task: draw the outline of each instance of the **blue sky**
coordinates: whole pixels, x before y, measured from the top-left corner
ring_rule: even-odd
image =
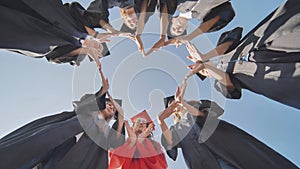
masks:
[[[1,104],[0,115],[0,137],[37,118],[65,111],[72,110],[72,100],[78,100],[83,93],[92,93],[100,87],[101,82],[94,64],[86,60],[80,67],[73,67],[67,64],[58,65],[49,63],[44,59],[36,59],[5,51],[0,49],[0,100]],[[112,54],[102,60],[103,71],[110,81],[110,91],[113,96],[124,100],[124,108],[127,119],[145,108],[153,119],[163,108],[162,97],[175,94],[175,89],[181,82],[188,70],[186,66],[191,63],[185,58],[188,54],[184,46],[178,48],[172,47],[167,47],[145,58],[138,53],[135,45],[132,41],[121,38],[115,38],[108,44]],[[226,110],[221,118],[241,128],[257,138],[299,166],[300,162],[299,134],[300,127],[299,123],[300,111],[276,102],[262,96],[244,90],[241,100],[226,100],[211,87],[213,80],[200,81],[196,77],[188,80],[186,99],[198,99],[207,98],[215,100]],[[267,0],[263,1],[255,0],[250,1],[242,0],[238,1],[234,0],[232,3],[237,15],[230,24],[218,32],[207,34],[192,41],[203,52],[208,51],[214,47],[220,34],[225,31],[241,25],[244,29],[244,35],[250,30],[261,20],[284,1],[280,0]],[[146,27],[142,38],[147,51],[158,38],[159,25],[157,21],[157,16],[153,16]],[[112,9],[110,19],[115,28],[120,28],[119,13],[117,9]],[[186,168],[182,156],[175,162],[168,161],[170,168],[178,169]],[[188,29],[191,29],[197,25],[198,21],[192,21]],[[159,140],[160,128],[156,127],[155,135]],[[85,6],[90,2],[81,0],[79,2]]]

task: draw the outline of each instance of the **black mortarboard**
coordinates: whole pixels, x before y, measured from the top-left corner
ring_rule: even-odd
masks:
[[[175,96],[173,95],[171,96],[167,96],[169,97],[164,98],[164,103],[166,109],[170,103],[174,100],[175,100]]]
[[[198,73],[195,74],[202,80],[202,81],[206,79],[208,77],[206,76],[205,76],[198,72]]]
[[[208,100],[200,100],[200,104],[199,109],[201,111],[206,111],[210,112],[211,111],[215,112],[217,117],[223,114],[224,113],[224,109],[219,106],[216,102]]]
[[[120,30],[122,32],[127,32],[133,34],[136,32],[136,29],[130,29],[127,25],[123,23]]]
[[[106,102],[109,102],[107,101],[111,102],[110,101],[109,98],[106,98],[106,94],[108,93],[103,94],[102,96],[98,96],[102,89],[102,86],[99,91],[95,93],[96,96],[96,100],[99,110],[104,110],[106,107]],[[122,100],[118,99],[114,99],[121,107],[122,105]],[[116,112],[115,114],[115,118],[116,120],[118,116],[118,112]]]

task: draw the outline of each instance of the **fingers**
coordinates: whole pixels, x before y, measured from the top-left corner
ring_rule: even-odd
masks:
[[[164,46],[171,45],[175,45],[176,39],[171,39],[169,40],[165,42],[164,41]]]
[[[152,53],[156,51],[156,49],[152,47],[145,55],[146,56],[147,56]]]
[[[153,46],[146,54],[146,56],[152,53],[157,51],[159,49],[163,47],[165,42],[158,41],[157,43],[153,45]]]
[[[130,38],[132,36],[131,33],[121,32],[117,35],[120,37],[125,37]]]

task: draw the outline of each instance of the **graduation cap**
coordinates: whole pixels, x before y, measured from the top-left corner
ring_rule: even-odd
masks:
[[[130,29],[127,25],[123,23],[120,30],[122,32],[127,32],[133,34],[136,32],[136,29]]]
[[[98,96],[101,90],[102,90],[102,86],[98,92],[96,92],[95,96],[96,94],[96,100],[99,110],[104,110],[106,108],[106,104],[107,102],[111,102],[109,98],[106,98],[106,94],[108,93],[103,94],[102,96]],[[122,100],[118,99],[114,99],[114,101],[116,101],[121,107],[122,105]],[[115,114],[115,119],[117,119],[118,115],[118,110]]]
[[[199,109],[199,110],[204,112],[205,113],[213,112],[214,114],[212,115],[217,117],[223,114],[224,113],[224,109],[219,106],[216,102],[208,100],[203,100],[197,101],[193,100],[191,101],[187,101],[187,103],[193,106],[198,105],[196,106],[200,106],[196,108]]]
[[[154,128],[154,124],[151,118],[147,112],[148,111],[144,110],[143,111],[134,116],[130,118],[133,123],[139,118],[142,118],[146,120],[148,124],[151,124],[152,122]]]
[[[175,100],[175,96],[173,95],[171,96],[167,96],[169,97],[164,98],[164,103],[166,109],[170,103]]]
[[[206,79],[208,77],[206,76],[205,76],[198,72],[198,73],[195,74],[202,80],[202,81]]]

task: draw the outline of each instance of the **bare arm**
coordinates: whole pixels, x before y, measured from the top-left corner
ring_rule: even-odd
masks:
[[[205,114],[201,111],[197,109],[186,102],[184,100],[182,103],[183,107],[187,108],[186,109],[191,115],[196,116],[204,116]]]
[[[206,32],[216,23],[217,23],[220,18],[221,17],[217,16],[216,17],[212,19],[200,24],[198,28],[193,31],[193,32],[188,35],[187,35],[185,39],[188,41],[190,41],[196,37]]]
[[[170,116],[173,112],[173,111],[176,107],[178,104],[178,102],[173,102],[169,107],[164,110],[165,111],[160,112],[157,118],[162,131],[164,136],[166,139],[169,145],[173,145],[172,134],[165,122],[164,120]]]
[[[137,139],[136,135],[130,126],[127,120],[126,122],[125,120],[124,125],[125,123],[125,127],[127,131],[130,141],[130,145],[132,148],[135,144]]]
[[[207,53],[206,54],[202,54],[196,47],[194,44],[190,43],[187,44],[186,47],[190,55],[188,58],[189,59],[194,62],[196,62],[198,60],[205,62],[214,57],[217,56],[224,54],[229,48],[233,43],[233,41],[227,41],[229,42],[225,42],[219,45],[218,46]]]
[[[216,65],[215,65],[211,62],[206,62],[205,65],[205,67],[211,76],[213,77],[228,88],[229,89],[234,89],[234,86],[230,79],[229,74],[226,72],[224,72],[216,67]]]
[[[120,105],[112,98],[110,94],[108,94],[109,98],[113,105],[116,109],[117,112],[118,110],[118,125],[117,132],[121,134],[122,132],[122,130],[124,122],[124,111]]]
[[[152,123],[144,130],[146,131],[144,131],[140,134],[138,135],[138,139],[139,143],[142,143],[145,139],[146,138],[150,135],[153,130],[153,123]]]
[[[138,21],[136,32],[136,35],[138,35],[142,34],[143,28],[144,30],[145,22],[146,14],[147,10],[147,6],[148,0],[143,0],[141,9],[140,14]]]
[[[233,41],[230,41],[223,43],[219,45],[215,48],[207,53],[203,55],[202,59],[204,60],[202,61],[207,61],[212,58],[216,56],[223,55],[229,48],[233,43]]]
[[[160,38],[152,47],[146,54],[146,56],[156,51],[160,48],[164,46],[165,46],[165,40],[167,32],[168,24],[169,24],[168,15],[167,7],[165,4],[162,8],[162,10],[160,16]]]

